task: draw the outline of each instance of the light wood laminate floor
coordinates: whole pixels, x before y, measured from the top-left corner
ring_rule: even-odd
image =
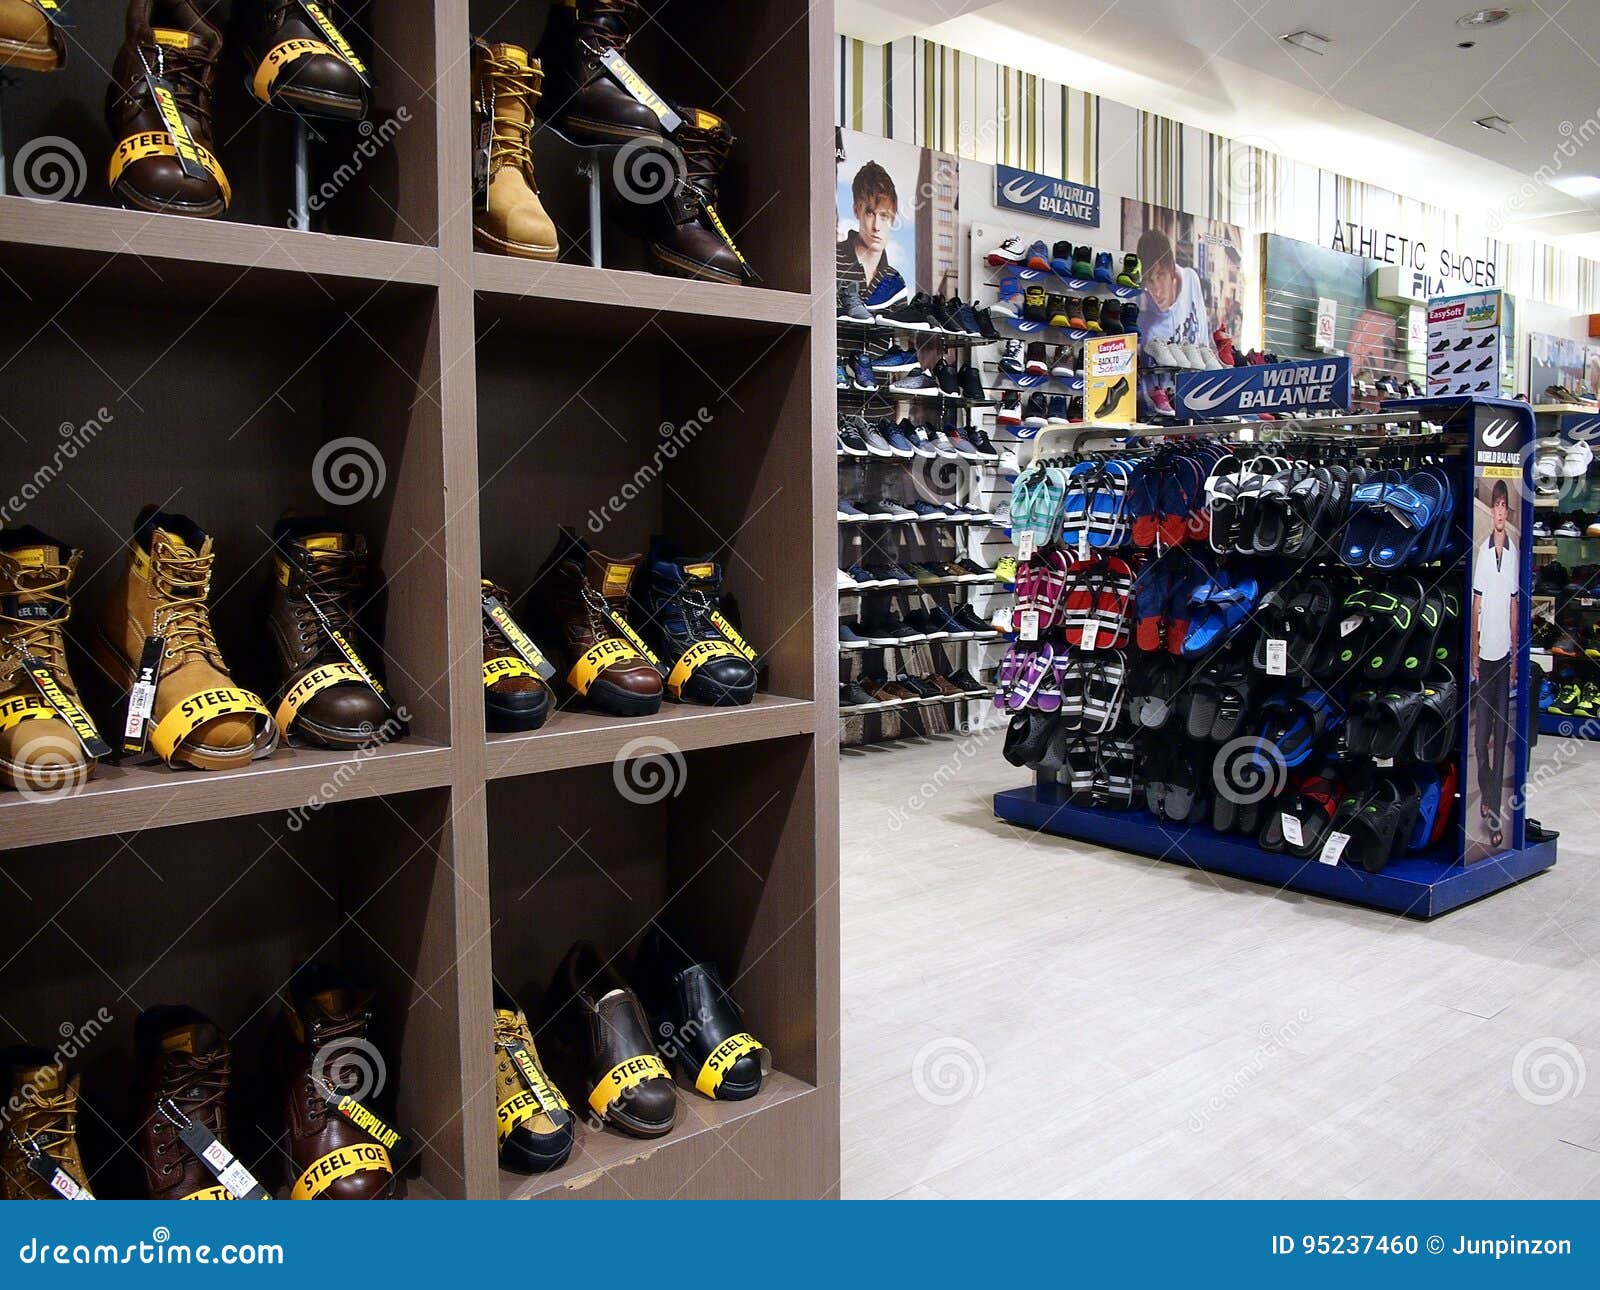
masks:
[[[844,754],[842,778],[843,1193],[848,1197],[1600,1197],[1600,746],[1545,738],[1533,754],[1545,782],[1532,793],[1531,814],[1562,833],[1555,870],[1427,924],[1023,831],[993,819],[989,795],[1027,780],[1001,758],[998,732]]]

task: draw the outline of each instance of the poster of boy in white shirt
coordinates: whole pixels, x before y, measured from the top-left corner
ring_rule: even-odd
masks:
[[[1490,493],[1491,530],[1475,551],[1473,565],[1471,672],[1473,681],[1472,730],[1479,793],[1479,816],[1487,829],[1490,848],[1500,849],[1505,839],[1502,809],[1507,753],[1515,738],[1516,719],[1511,707],[1511,691],[1517,652],[1520,558],[1508,524],[1510,492],[1504,479],[1496,479]]]

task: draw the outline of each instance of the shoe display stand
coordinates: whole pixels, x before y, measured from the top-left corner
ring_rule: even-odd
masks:
[[[14,294],[1,329],[0,452],[9,494],[34,481],[9,523],[32,523],[85,549],[69,637],[92,626],[135,513],[147,501],[192,515],[217,538],[212,612],[224,653],[247,680],[265,643],[259,595],[272,523],[285,508],[323,509],[313,465],[331,444],[366,459],[338,516],[365,532],[385,584],[388,689],[411,716],[407,738],[354,754],[286,747],[240,771],[180,773],[150,762],[108,764],[75,796],[0,795],[2,1043],[51,1043],[104,1008],[112,1019],[75,1060],[84,1077],[80,1138],[100,1195],[138,1195],[128,1146],[133,1020],[152,1003],[192,1003],[231,1035],[241,1084],[252,1083],[277,993],[302,958],[332,958],[379,988],[373,1036],[386,1060],[393,1117],[424,1144],[412,1197],[821,1197],[837,1193],[839,1174],[837,730],[828,537],[836,489],[822,435],[836,415],[826,342],[833,326],[832,5],[662,0],[628,55],[646,76],[733,119],[741,174],[724,211],[761,284],[742,288],[584,264],[513,259],[472,249],[470,54],[472,36],[531,41],[544,26],[548,0],[372,6],[375,121],[405,107],[406,118],[317,215],[324,232],[289,231],[291,133],[278,113],[219,119],[236,204],[213,222],[112,209],[103,188],[102,72],[85,57],[6,101],[11,142],[65,131],[91,162],[82,198],[54,203],[0,196],[0,266]],[[575,937],[621,956],[660,913],[682,926],[716,961],[775,1069],[753,1100],[719,1103],[682,1088],[677,1128],[649,1143],[582,1126],[567,1164],[531,1178],[498,1168],[491,976],[536,1011],[541,989]],[[762,691],[747,708],[665,706],[638,721],[560,710],[534,733],[485,735],[480,574],[523,594],[564,521],[616,553],[663,531],[720,554],[747,633],[768,660]],[[589,194],[553,164],[540,172],[566,248],[588,227]],[[78,6],[79,39],[115,48],[118,6]],[[277,1175],[272,1143],[250,1141],[240,1154]],[[687,427],[671,457],[639,476],[673,428]],[[342,146],[336,134],[316,152],[325,169]],[[566,147],[535,135],[536,159]]]
[[[1537,716],[1539,733],[1566,738],[1600,739],[1600,709],[1594,705],[1600,693],[1600,587],[1568,582],[1553,588],[1545,571],[1555,564],[1571,573],[1583,566],[1600,565],[1600,538],[1587,535],[1588,522],[1600,515],[1600,493],[1593,487],[1600,465],[1591,464],[1583,479],[1562,477],[1554,494],[1535,492],[1536,514],[1549,531],[1533,538],[1535,630],[1534,661],[1549,682],[1551,703],[1540,703]],[[1563,425],[1585,425],[1587,418],[1598,417],[1591,405],[1552,403],[1533,406],[1540,441],[1562,442]],[[1559,696],[1568,684],[1590,687],[1570,709],[1563,707]],[[1578,529],[1577,535],[1561,535],[1557,530],[1568,520]]]
[[[1037,772],[1032,786],[1001,791],[994,796],[995,816],[1029,829],[1292,890],[1427,919],[1503,889],[1556,864],[1556,841],[1527,820],[1525,838],[1520,813],[1510,822],[1504,851],[1469,863],[1463,795],[1442,843],[1392,861],[1375,873],[1336,860],[1328,863],[1264,849],[1251,837],[1217,832],[1206,824],[1184,825],[1167,822],[1143,808],[1121,810],[1074,803],[1070,788],[1054,773]],[[1396,425],[1425,419],[1439,426],[1453,453],[1472,453],[1483,420],[1520,406],[1499,401],[1448,399],[1406,401],[1384,405],[1381,416]],[[1244,426],[1236,422],[1153,429],[1119,437],[1141,439],[1168,435],[1229,437],[1263,443],[1313,426],[1318,436],[1337,432],[1345,417],[1320,417]],[[1043,434],[1034,451],[1040,455],[1082,450],[1090,437],[1078,426]],[[1508,801],[1521,802],[1526,772],[1526,741],[1510,757],[1514,771]],[[1475,755],[1469,741],[1468,708],[1462,707],[1454,759],[1463,769]],[[1472,603],[1471,563],[1463,558],[1460,571],[1463,604]],[[1527,532],[1532,522],[1531,491],[1522,492],[1520,531]],[[1368,425],[1348,425],[1350,434],[1368,438]],[[1529,676],[1526,640],[1518,675]],[[1472,626],[1463,622],[1462,658]]]
[[[982,504],[982,475],[991,462],[951,458],[855,457],[838,455],[839,497],[885,496],[895,500]],[[981,548],[989,523],[924,520],[839,522],[838,566],[959,559]],[[966,729],[982,716],[990,691],[973,689],[958,695],[886,700],[840,706],[843,745],[855,746]],[[980,681],[986,676],[980,660],[984,640],[941,638],[901,645],[840,649],[840,681],[851,682],[873,677],[949,675],[963,670]],[[910,396],[890,392],[895,377],[887,377],[872,390],[838,386],[839,415],[897,421],[914,411],[933,429],[949,423],[973,425],[989,402],[945,394]],[[917,604],[953,610],[992,594],[997,583],[949,579],[861,589],[840,587],[839,615],[859,622],[873,610],[892,609],[898,618]],[[849,369],[848,357],[863,352],[871,359],[900,346],[919,347],[934,334],[883,323],[859,323],[837,319],[837,360]],[[962,361],[977,364],[982,350],[994,342],[946,332],[936,338]]]

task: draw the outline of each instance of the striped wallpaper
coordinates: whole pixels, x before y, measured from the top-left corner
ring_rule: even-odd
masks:
[[[1008,164],[1102,188],[1107,210],[1123,195],[1235,223],[1251,233],[1270,232],[1317,243],[1337,221],[1356,221],[1410,232],[1440,246],[1493,250],[1505,289],[1579,313],[1600,312],[1600,264],[1542,242],[1485,240],[1451,212],[1274,152],[1251,139],[1231,139],[912,36],[879,46],[841,35],[836,70],[836,116],[846,127],[989,164]]]

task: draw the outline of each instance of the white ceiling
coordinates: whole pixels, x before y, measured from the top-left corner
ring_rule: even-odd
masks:
[[[1512,16],[1497,27],[1467,31],[1455,25],[1479,0],[1076,0],[837,0],[839,30],[877,42],[913,34],[1257,144],[1488,221],[1492,231],[1531,234],[1600,255],[1600,196],[1574,197],[1540,183],[1530,195],[1524,181],[1545,165],[1565,175],[1600,176],[1600,0],[1499,0]],[[1277,37],[1304,28],[1332,40],[1322,57],[1285,45]],[[1513,122],[1503,136],[1472,124],[1492,112]]]

